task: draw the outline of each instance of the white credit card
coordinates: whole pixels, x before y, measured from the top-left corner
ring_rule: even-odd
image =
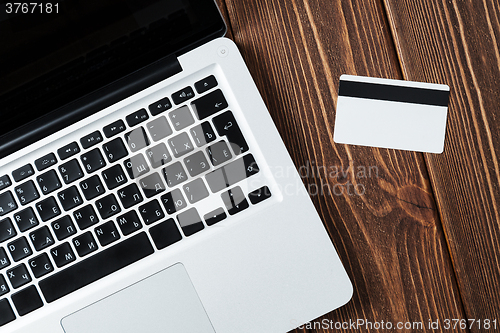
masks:
[[[334,131],[334,141],[338,143],[435,153],[443,153],[449,95],[449,86],[446,85],[347,75],[340,76],[339,93]]]

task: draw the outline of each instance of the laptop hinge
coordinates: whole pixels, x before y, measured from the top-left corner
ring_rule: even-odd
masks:
[[[159,60],[110,84],[60,108],[21,127],[0,137],[0,158],[4,157],[89,116],[161,81],[182,72],[182,68],[176,56],[170,55]]]

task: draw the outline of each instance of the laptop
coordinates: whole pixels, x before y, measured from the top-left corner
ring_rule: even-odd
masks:
[[[213,0],[113,0],[109,1],[63,1],[39,4],[4,3],[0,12],[0,115],[0,331],[21,333],[172,332],[286,332],[345,304],[352,296],[352,286],[333,245],[309,197],[235,44],[224,36],[227,28]]]

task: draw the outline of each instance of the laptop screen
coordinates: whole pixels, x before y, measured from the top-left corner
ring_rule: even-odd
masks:
[[[179,55],[214,37],[223,35],[226,30],[214,0],[55,0],[32,3],[0,3],[0,137],[30,122],[70,102],[166,56],[174,53]]]

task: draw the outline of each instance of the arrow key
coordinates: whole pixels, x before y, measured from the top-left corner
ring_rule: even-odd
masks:
[[[225,192],[221,194],[222,199],[230,215],[233,215],[249,207],[248,201],[246,199],[240,187],[236,185],[236,187]]]

